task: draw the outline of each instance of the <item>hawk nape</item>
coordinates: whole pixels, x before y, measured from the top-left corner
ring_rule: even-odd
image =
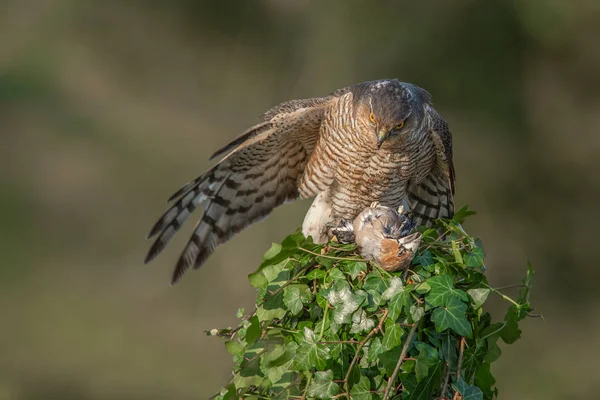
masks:
[[[212,157],[221,157],[220,161],[197,178],[187,183],[168,200],[175,201],[150,230],[148,238],[158,235],[145,260],[149,262],[159,254],[191,213],[199,206],[204,207],[201,218],[176,265],[172,278],[174,284],[189,267],[199,268],[216,248],[242,229],[268,215],[276,206],[298,198],[316,197],[304,220],[303,233],[322,243],[328,240],[329,229],[341,220],[352,220],[373,202],[397,209],[400,205],[411,213],[417,224],[430,224],[433,219],[452,217],[455,176],[452,161],[452,138],[446,122],[431,105],[431,95],[420,87],[393,79],[364,82],[338,90],[325,97],[284,102],[265,113],[257,124],[216,152]]]

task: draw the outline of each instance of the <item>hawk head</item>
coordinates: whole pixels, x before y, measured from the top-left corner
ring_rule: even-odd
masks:
[[[430,102],[431,97],[429,93],[418,86],[394,80],[382,80],[366,82],[358,86],[354,92],[355,104],[359,103],[360,118],[366,118],[367,124],[371,126],[375,135],[379,148],[386,140],[401,136],[407,133],[420,133],[424,116],[424,105]]]

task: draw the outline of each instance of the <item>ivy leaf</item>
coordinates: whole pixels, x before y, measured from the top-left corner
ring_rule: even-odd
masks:
[[[257,309],[256,313],[256,317],[261,321],[270,321],[274,319],[280,319],[284,317],[287,312],[284,307],[285,307],[283,300],[283,291],[279,291],[276,294],[269,297],[266,302]]]
[[[346,280],[346,276],[344,274],[340,269],[336,268],[332,268],[329,270],[329,274],[331,278],[335,281],[341,280],[345,281]]]
[[[359,333],[366,331],[370,331],[375,325],[375,323],[372,318],[368,318],[367,314],[364,309],[359,309],[352,315],[352,326],[350,332],[354,334]]]
[[[410,299],[410,293],[406,290],[396,294],[389,302],[388,307],[388,319],[392,321],[396,321],[402,312],[403,308],[408,306]]]
[[[442,337],[441,346],[441,355],[443,359],[447,362],[449,367],[452,372],[456,371],[457,365],[458,356],[457,345],[457,341],[455,337],[448,332]]]
[[[361,375],[359,380],[352,388],[350,392],[352,396],[351,395],[352,400],[373,400],[373,395],[371,391],[370,379],[363,375]]]
[[[330,348],[318,343],[317,345],[314,331],[306,327],[304,329],[304,335],[300,342],[301,342],[296,352],[296,356],[294,359],[294,366],[299,370],[310,370],[314,368],[321,370],[326,367],[327,361],[330,357]]]
[[[263,261],[269,260],[274,258],[277,254],[279,254],[282,249],[282,245],[278,243],[272,243],[271,247],[270,248],[263,256]]]
[[[343,324],[347,324],[351,322],[351,316],[359,307],[363,299],[352,292],[349,287],[346,281],[337,281],[331,289],[325,294],[330,304],[334,307],[333,316],[334,322],[339,325]]]
[[[310,385],[308,389],[308,393],[310,397],[314,397],[322,399],[330,399],[339,393],[339,385],[333,382],[333,370],[328,370],[326,371],[320,371],[316,372],[315,376]]]
[[[459,299],[463,301],[468,301],[468,296],[463,290],[455,289],[453,285],[452,278],[448,275],[433,276],[427,280],[431,288],[431,289],[425,298],[428,303],[433,306],[446,306],[451,298]]]
[[[386,350],[390,350],[395,347],[400,345],[402,336],[404,332],[403,328],[398,324],[391,322],[393,320],[387,320],[385,326],[385,332],[384,336],[382,340],[382,345]]]
[[[368,289],[374,290],[380,293],[382,293],[389,287],[389,283],[387,279],[381,277],[379,273],[372,271],[367,275],[363,284],[363,290],[370,290]]]
[[[472,376],[475,372],[478,367],[482,363],[485,356],[487,350],[485,346],[485,342],[479,339],[476,342],[475,346],[471,346],[465,349],[463,356],[463,362],[461,365],[461,367],[467,380],[471,381],[470,380]]]
[[[460,264],[464,264],[464,262],[458,246],[458,244],[456,240],[452,240],[451,243],[453,253],[456,263]]]
[[[245,346],[239,341],[235,339],[225,342],[225,344],[226,348],[229,353],[233,355],[238,355],[242,354],[245,350]]]
[[[424,378],[428,376],[430,366],[439,360],[439,354],[437,350],[433,347],[427,343],[419,342],[416,346],[419,351],[415,366],[415,370],[417,382],[420,382]]]
[[[493,394],[494,390],[492,389],[495,384],[495,380],[491,372],[490,363],[485,362],[479,367],[476,372],[474,381],[475,385],[481,389],[485,393],[487,397],[491,398]]]
[[[529,302],[530,293],[532,285],[532,281],[535,273],[532,267],[531,263],[528,262],[528,270],[526,276],[522,282],[524,286],[520,291],[517,301],[520,304],[524,304]]]
[[[310,289],[307,285],[303,284],[292,284],[284,287],[283,301],[289,310],[293,315],[297,315],[303,310],[304,304],[308,303],[311,300],[312,296]]]
[[[380,338],[376,337],[377,338],[372,339],[369,345],[367,357],[367,361],[372,362],[374,362],[382,352],[386,351],[386,349],[383,345]]]
[[[464,258],[464,262],[467,267],[476,268],[480,268],[483,266],[483,262],[485,257],[484,249],[480,247],[475,247],[473,250],[465,254]]]
[[[413,304],[410,308],[410,316],[414,323],[418,322],[424,315],[425,313],[424,307],[421,306],[417,306]]]
[[[352,280],[356,279],[359,273],[367,271],[367,267],[366,262],[355,261],[351,261],[351,262],[344,263],[343,268],[350,276]]]
[[[280,381],[283,376],[290,370],[296,351],[298,345],[294,342],[290,342],[286,346],[278,345],[270,352],[265,355],[262,359],[261,365],[261,369],[263,372],[272,383],[276,383]]]
[[[424,252],[417,254],[414,258],[412,262],[413,265],[420,265],[424,267],[434,264],[434,261],[432,253],[430,250],[425,250]]]
[[[473,300],[472,304],[474,309],[476,310],[482,306],[485,302],[487,299],[490,292],[490,290],[485,288],[478,288],[476,289],[471,289],[467,290],[467,292],[472,299]]]
[[[433,398],[433,394],[434,390],[438,389],[440,381],[442,366],[443,364],[440,360],[431,366],[427,377],[420,382],[415,387],[406,398],[409,400],[430,400]]]
[[[448,301],[446,306],[437,308],[434,310],[431,318],[435,325],[437,332],[442,332],[449,328],[461,336],[472,337],[472,327],[466,316],[467,305],[461,301],[456,297],[451,297]]]
[[[465,219],[470,216],[476,214],[476,212],[468,209],[468,206],[463,206],[462,208],[455,212],[453,217],[452,220],[460,224],[464,223]]]
[[[504,342],[508,344],[512,344],[521,337],[521,331],[518,326],[519,316],[519,310],[515,305],[511,305],[508,310],[505,316],[505,326],[502,330],[501,337]]]
[[[403,291],[404,291],[404,286],[401,279],[399,277],[393,276],[395,277],[392,277],[389,283],[389,287],[383,292],[381,296],[382,300],[387,301],[389,300],[397,294]]]
[[[261,330],[259,318],[256,316],[251,317],[249,320],[250,325],[248,327],[246,331],[245,339],[249,346],[253,345],[255,341],[259,338],[261,334]]]
[[[460,379],[453,386],[462,396],[462,400],[483,400],[483,394],[480,388],[473,386],[467,384],[464,380]]]

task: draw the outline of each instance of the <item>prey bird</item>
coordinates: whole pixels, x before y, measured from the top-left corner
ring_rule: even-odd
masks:
[[[365,209],[356,217],[351,226],[352,232],[360,254],[363,258],[374,261],[386,271],[394,271],[407,268],[414,257],[421,241],[421,234],[417,232],[410,233],[416,228],[414,222],[405,215],[403,205],[397,210],[374,202],[370,207]]]
[[[447,123],[432,106],[430,93],[418,86],[392,79],[365,82],[337,90],[325,97],[287,101],[266,112],[257,124],[217,151],[211,158],[220,158],[217,164],[186,184],[168,199],[173,203],[149,231],[148,238],[157,236],[144,261],[149,262],[158,255],[192,212],[201,205],[203,213],[177,263],[171,279],[174,284],[188,268],[199,268],[218,246],[249,225],[265,217],[277,206],[299,198],[316,197],[303,221],[302,232],[318,243],[327,242],[331,228],[355,218],[375,201],[394,209],[403,206],[413,217],[417,224],[430,225],[434,219],[452,217],[455,176],[452,158],[452,138]]]

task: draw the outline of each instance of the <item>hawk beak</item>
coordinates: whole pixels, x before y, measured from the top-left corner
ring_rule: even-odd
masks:
[[[389,132],[387,131],[379,131],[377,134],[377,142],[378,150],[382,145],[383,143],[387,138],[389,134]]]

